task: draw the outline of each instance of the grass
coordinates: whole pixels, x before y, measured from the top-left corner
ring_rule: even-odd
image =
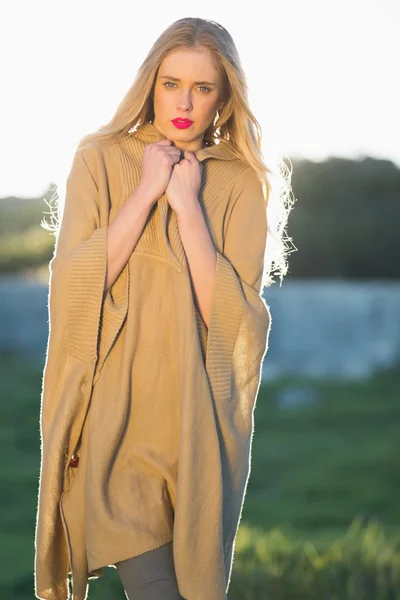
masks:
[[[365,382],[344,383],[321,380],[286,379],[262,386],[256,405],[251,474],[236,545],[229,600],[400,600],[400,505],[398,501],[400,489],[400,404],[399,399],[400,371],[393,371],[381,374]],[[1,563],[0,598],[18,600],[33,598],[34,531],[40,459],[39,412],[43,359],[32,361],[19,356],[1,355],[0,360],[0,450],[4,459],[0,462],[0,557]],[[90,582],[89,599],[125,598],[115,569],[105,569],[104,577]],[[288,408],[281,400],[288,391],[313,392],[319,401]]]

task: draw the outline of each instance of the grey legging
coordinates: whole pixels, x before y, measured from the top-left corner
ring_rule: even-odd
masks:
[[[173,541],[158,548],[123,561],[116,563],[116,567],[124,588],[126,596],[129,600],[185,600],[179,593],[174,566],[173,553]]]

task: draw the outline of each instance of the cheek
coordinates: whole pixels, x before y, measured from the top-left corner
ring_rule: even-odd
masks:
[[[208,101],[204,106],[204,113],[208,121],[212,121],[214,118],[217,107],[217,104],[213,101]]]
[[[162,103],[166,101],[168,95],[164,87],[160,86],[156,86],[154,93],[154,98],[156,102]]]
[[[175,95],[169,93],[163,89],[155,90],[154,97],[154,101],[157,106],[159,110],[167,109],[172,106],[175,106],[175,102],[173,96]]]
[[[204,104],[207,108],[207,111],[210,116],[214,115],[218,105],[218,101],[215,100],[215,96],[211,97],[213,98],[207,98],[204,100]]]
[[[161,103],[162,99],[162,91],[160,91],[157,87],[154,91],[154,103],[159,104]]]

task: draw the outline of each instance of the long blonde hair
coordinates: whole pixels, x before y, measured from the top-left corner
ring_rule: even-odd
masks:
[[[268,230],[263,287],[271,285],[273,281],[272,273],[276,272],[281,281],[288,270],[287,257],[290,249],[285,245],[291,238],[284,238],[289,213],[295,200],[291,191],[291,176],[284,162],[279,163],[277,173],[268,168],[262,159],[261,142],[261,127],[249,107],[247,82],[237,49],[230,33],[221,25],[212,20],[192,17],[185,17],[176,21],[163,31],[154,43],[140,67],[132,84],[119,105],[110,121],[79,141],[79,150],[95,145],[113,143],[126,136],[139,125],[154,118],[153,103],[154,87],[158,70],[162,62],[170,51],[179,47],[193,48],[204,47],[210,51],[223,82],[222,97],[223,107],[204,134],[205,145],[210,145],[221,139],[228,140],[236,155],[255,169],[262,184],[266,204],[268,208],[273,195],[270,178],[275,174],[278,184],[277,193],[274,197],[273,218],[268,213]]]

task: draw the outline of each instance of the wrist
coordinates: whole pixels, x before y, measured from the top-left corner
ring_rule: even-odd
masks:
[[[132,199],[136,203],[140,203],[146,207],[151,209],[154,204],[156,200],[148,193],[148,191],[139,185],[134,189],[129,199]]]
[[[197,198],[194,198],[186,203],[180,210],[177,214],[177,218],[178,222],[185,223],[189,223],[197,219],[201,216],[203,216],[202,210]]]

